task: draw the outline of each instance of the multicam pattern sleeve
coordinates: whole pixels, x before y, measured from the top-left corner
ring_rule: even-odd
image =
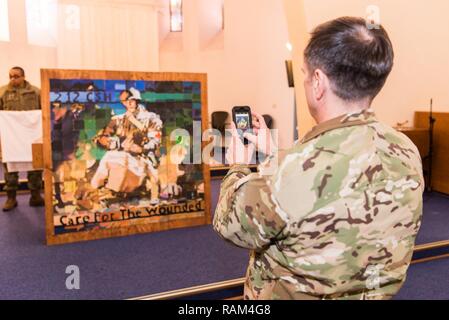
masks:
[[[242,247],[256,249],[252,252],[245,285],[245,299],[303,299],[307,297],[322,299],[389,299],[398,292],[405,280],[422,216],[422,195],[424,188],[421,160],[417,149],[407,137],[386,125],[379,123],[370,109],[359,113],[343,116],[318,125],[279,162],[279,166],[271,176],[252,175],[237,168],[232,170],[222,185],[220,201],[215,218],[215,229],[225,238]]]
[[[224,239],[233,243],[239,247],[256,250],[261,250],[269,246],[279,239],[283,237],[282,231],[286,225],[287,217],[283,215],[282,210],[276,205],[276,201],[272,196],[269,177],[258,173],[251,173],[250,169],[244,166],[233,166],[223,181],[218,205],[214,217],[214,228]]]

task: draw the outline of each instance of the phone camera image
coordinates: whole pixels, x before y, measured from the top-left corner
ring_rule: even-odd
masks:
[[[236,125],[237,129],[244,130],[248,130],[249,128],[249,114],[247,113],[237,113],[236,116]]]
[[[242,136],[246,132],[251,132],[252,126],[251,108],[248,106],[237,106],[233,108],[233,119],[237,130],[245,145],[249,143],[247,139]]]

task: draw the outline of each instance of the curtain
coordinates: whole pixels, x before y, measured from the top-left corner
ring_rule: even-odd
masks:
[[[159,7],[156,2],[150,0],[146,1],[129,0],[125,1],[110,1],[60,0],[59,5],[58,38],[57,52],[58,62],[58,67],[63,68],[136,71],[159,71],[159,47],[158,14]]]

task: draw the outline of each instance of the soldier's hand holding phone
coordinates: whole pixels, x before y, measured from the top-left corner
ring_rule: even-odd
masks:
[[[264,117],[258,113],[252,112],[252,130],[243,133],[243,137],[247,140],[252,143],[256,146],[257,151],[263,153],[268,156],[273,155],[277,150],[277,146],[274,141],[271,130],[267,126]]]
[[[251,163],[254,153],[255,145],[246,140],[243,135],[247,132],[250,132],[252,129],[251,109],[247,105],[242,107],[234,107],[232,111],[233,122],[231,124],[231,134],[232,132],[231,140],[226,153],[226,158],[227,164],[231,165],[236,164],[244,164],[246,165]]]

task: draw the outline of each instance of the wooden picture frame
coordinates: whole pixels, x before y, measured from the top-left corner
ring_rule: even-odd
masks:
[[[203,194],[202,199],[188,198],[183,208],[196,208],[201,207],[200,211],[189,213],[181,213],[180,204],[158,204],[159,216],[146,216],[144,207],[142,213],[138,210],[134,211],[113,212],[102,213],[96,212],[101,219],[97,220],[92,218],[92,212],[88,211],[86,222],[77,224],[83,219],[73,220],[74,225],[67,224],[71,215],[67,213],[67,221],[60,217],[60,221],[66,221],[63,228],[72,227],[69,231],[57,226],[60,230],[56,233],[55,224],[56,208],[55,204],[56,186],[66,183],[58,178],[58,182],[55,182],[55,170],[60,170],[61,165],[58,161],[58,169],[54,167],[54,161],[52,132],[56,117],[52,109],[55,103],[60,103],[52,96],[52,84],[66,81],[77,81],[84,82],[89,80],[96,81],[113,81],[129,83],[154,83],[158,85],[172,84],[200,87],[200,110],[195,110],[201,113],[201,126],[202,132],[206,130],[208,122],[207,97],[207,75],[190,73],[156,73],[112,71],[79,70],[41,69],[42,86],[41,93],[44,132],[43,137],[43,155],[46,211],[46,240],[48,245],[52,245],[130,235],[157,231],[211,224],[210,201],[210,178],[209,165],[202,163],[202,188],[195,195]],[[161,214],[172,210],[163,206],[175,205],[174,214]],[[89,202],[93,206],[98,205],[93,200]],[[79,196],[75,199],[83,200],[84,195]],[[194,207],[190,200],[198,201]],[[72,160],[62,160],[61,163],[68,163]],[[100,220],[109,215],[110,220]],[[74,209],[74,217],[80,212]],[[94,102],[96,110],[101,108]],[[69,97],[66,104],[72,103]],[[65,112],[72,112],[65,107]],[[201,142],[203,149],[206,142]],[[115,219],[121,214],[122,219]],[[113,204],[121,206],[120,202]],[[94,190],[106,189],[102,187]],[[139,204],[141,199],[137,197]],[[56,132],[54,137],[58,138]]]

